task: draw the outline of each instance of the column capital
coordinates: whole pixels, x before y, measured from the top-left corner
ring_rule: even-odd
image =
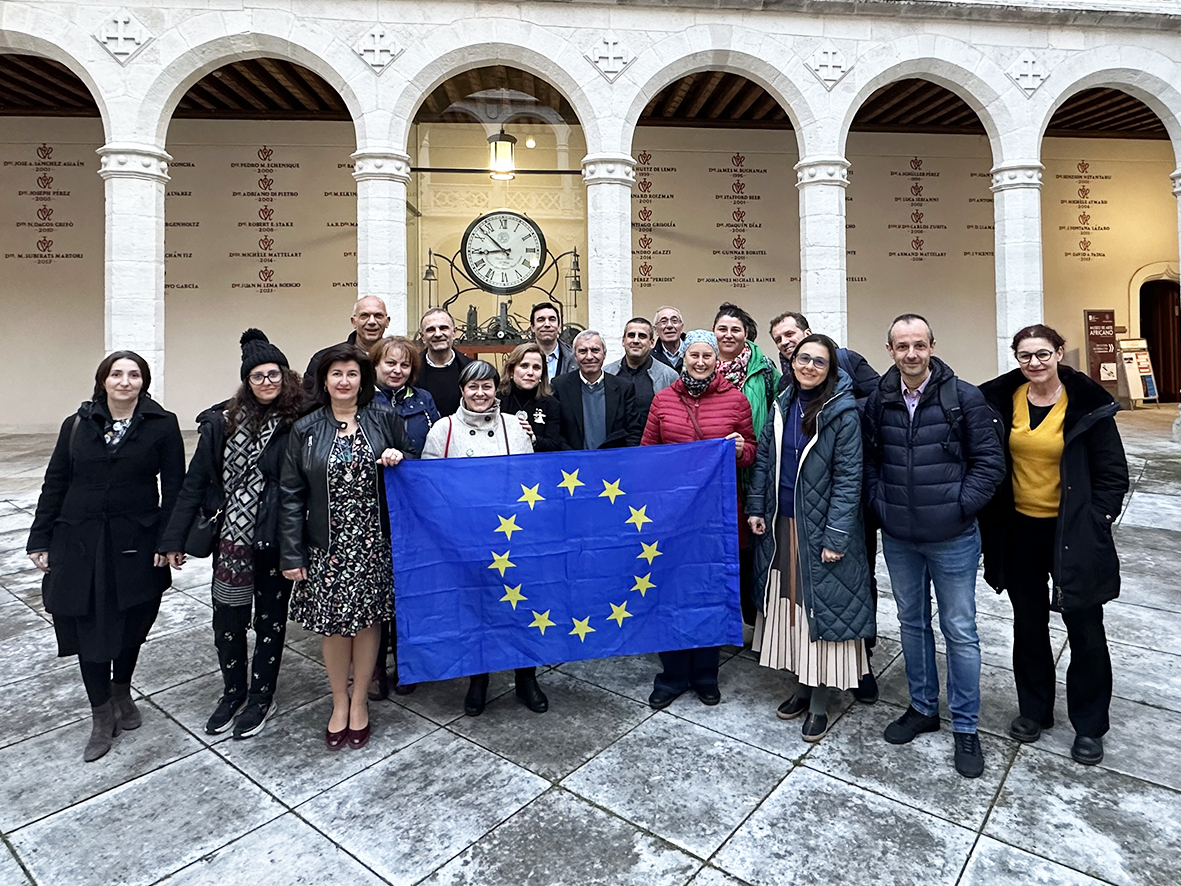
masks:
[[[1176,197],[1181,198],[1181,167],[1169,175],[1173,184],[1172,187],[1172,192]]]
[[[598,153],[585,155],[582,162],[583,178],[587,186],[606,183],[622,184],[631,187],[635,182],[635,160],[630,155],[619,153]]]
[[[1037,161],[1014,161],[996,165],[991,171],[992,176],[990,190],[995,193],[1000,191],[1018,188],[1041,189],[1044,165]]]
[[[96,150],[101,157],[99,174],[104,180],[115,178],[132,178],[164,183],[169,182],[168,163],[173,159],[167,152],[154,146],[130,143],[110,143]]]
[[[848,171],[851,164],[843,157],[834,155],[806,157],[797,163],[794,168],[797,173],[797,188],[813,185],[824,185],[835,186],[844,188],[848,186]]]
[[[358,182],[377,180],[393,181],[408,183],[410,179],[410,156],[404,152],[388,149],[363,149],[351,154],[354,164],[353,178]]]

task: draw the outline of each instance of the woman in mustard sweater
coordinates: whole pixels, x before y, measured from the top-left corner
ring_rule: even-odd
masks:
[[[1050,610],[1060,612],[1068,633],[1072,657],[1067,673],[1067,711],[1076,735],[1071,754],[1077,762],[1091,766],[1101,761],[1112,690],[1112,671],[1103,622],[1102,604],[1118,596],[1121,573],[1111,530],[1129,485],[1126,460],[1114,417],[1119,407],[1102,385],[1061,363],[1065,341],[1056,330],[1038,323],[1017,333],[1011,346],[1020,367],[981,386],[981,391],[1001,417],[1006,439],[1008,474],[992,502],[980,516],[987,582],[998,591],[1008,591],[1014,613],[1014,672],[1020,713],[1009,726],[1012,738],[1033,743],[1054,721],[1056,675],[1048,628]]]

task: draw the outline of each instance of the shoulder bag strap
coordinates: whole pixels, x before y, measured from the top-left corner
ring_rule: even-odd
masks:
[[[501,413],[502,431],[506,448],[506,455],[512,454],[507,437],[507,427],[503,413]]]
[[[444,458],[449,457],[449,447],[451,439],[453,426],[453,418],[448,415],[448,427],[445,445]]]
[[[75,443],[81,419],[81,415],[75,415],[70,434],[68,450],[70,467],[71,471],[71,476],[73,475],[74,459],[74,451]]]
[[[690,404],[683,396],[678,393],[678,398],[682,403],[695,430],[697,440],[706,440],[705,436],[693,409]]]

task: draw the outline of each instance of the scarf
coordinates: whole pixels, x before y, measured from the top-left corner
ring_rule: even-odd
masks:
[[[683,369],[680,376],[681,382],[690,396],[694,398],[700,398],[713,380],[717,375],[717,371],[703,379],[697,379],[692,377],[687,370]]]
[[[733,360],[719,362],[717,371],[738,390],[742,390],[747,376],[748,366],[752,353],[751,346],[747,342],[740,353]]]
[[[215,602],[236,606],[249,605],[253,598],[254,535],[260,500],[266,483],[257,462],[278,425],[278,416],[272,415],[265,421],[256,438],[244,420],[226,441],[222,477],[223,488],[226,492],[223,518],[213,574],[212,594]]]

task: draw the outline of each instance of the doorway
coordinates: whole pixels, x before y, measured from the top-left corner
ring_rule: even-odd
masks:
[[[1140,307],[1141,335],[1146,340],[1156,376],[1161,402],[1177,402],[1181,397],[1181,289],[1177,281],[1167,280],[1150,280],[1140,287]]]

